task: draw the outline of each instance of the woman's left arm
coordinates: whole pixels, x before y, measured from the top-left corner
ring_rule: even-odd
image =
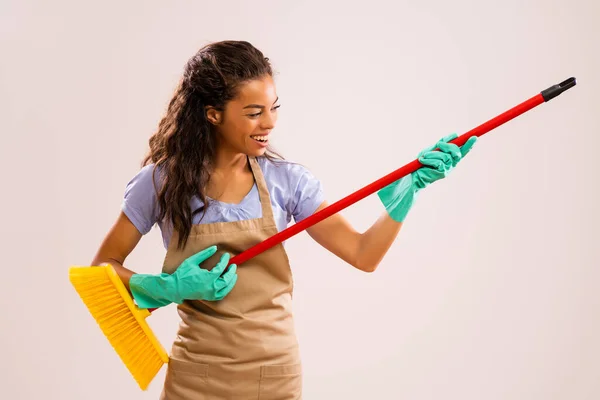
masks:
[[[373,225],[363,233],[359,232],[339,213],[334,214],[312,226],[307,229],[307,233],[318,243],[328,250],[359,270],[366,272],[374,272],[396,238],[402,226],[402,222],[398,222],[392,219],[387,212],[383,212]],[[319,211],[329,204],[325,202],[316,210]]]
[[[369,229],[362,233],[356,231],[344,217],[337,213],[323,220],[307,229],[307,233],[318,243],[357,269],[367,272],[374,272],[396,238],[408,213],[414,204],[418,192],[434,182],[444,178],[469,152],[477,140],[476,136],[469,138],[465,144],[460,147],[449,142],[458,136],[454,133],[439,140],[436,144],[425,149],[419,153],[418,159],[423,166],[416,171],[396,181],[382,189],[377,193],[386,210]],[[327,206],[327,202],[322,202],[317,211]]]

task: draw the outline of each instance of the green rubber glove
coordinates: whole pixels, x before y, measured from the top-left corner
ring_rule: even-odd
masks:
[[[445,178],[448,174],[458,163],[471,150],[477,139],[477,136],[470,137],[464,145],[460,147],[452,143],[447,143],[459,136],[454,133],[439,140],[436,144],[421,151],[418,156],[419,162],[424,165],[416,171],[403,177],[380,190],[377,194],[391,218],[398,222],[404,222],[405,218],[415,202],[418,192],[437,180]]]
[[[223,299],[233,288],[237,281],[237,266],[233,263],[226,273],[221,276],[229,261],[230,257],[229,253],[224,253],[215,267],[209,271],[200,267],[201,263],[216,253],[216,246],[211,246],[191,256],[182,262],[173,274],[163,273],[154,275],[150,274],[135,274],[131,276],[129,283],[131,292],[139,308],[155,308],[174,303],[180,304],[185,300],[204,300],[213,301]]]

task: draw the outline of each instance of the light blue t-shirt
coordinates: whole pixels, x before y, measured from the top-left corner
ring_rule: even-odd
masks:
[[[285,160],[276,160],[272,162],[264,157],[258,157],[257,160],[265,179],[270,196],[274,217],[279,231],[285,229],[293,218],[298,222],[314,213],[318,206],[324,201],[324,197],[321,183],[305,166]],[[159,208],[154,185],[152,181],[154,165],[150,164],[142,168],[127,184],[121,209],[143,235],[147,234],[156,223],[160,228],[165,248],[167,248],[172,234],[172,227],[170,222],[158,221]],[[203,223],[228,222],[261,217],[262,213],[256,182],[250,191],[239,204],[233,204],[212,200],[203,218],[200,212],[194,216],[193,224]],[[189,204],[193,211],[201,207],[202,203],[198,197],[194,197]],[[154,181],[158,189],[160,181],[158,169]]]

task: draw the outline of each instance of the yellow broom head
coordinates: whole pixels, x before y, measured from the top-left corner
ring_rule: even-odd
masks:
[[[91,314],[141,389],[145,390],[162,367],[169,359],[168,355],[150,328],[145,319],[151,314],[148,310],[137,307],[128,291],[112,266],[108,265],[101,266],[72,266],[69,271],[69,279]]]

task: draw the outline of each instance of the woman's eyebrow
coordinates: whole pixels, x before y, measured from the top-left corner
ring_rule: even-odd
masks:
[[[243,108],[243,109],[252,108],[257,108],[264,109],[264,106],[256,104],[251,104],[244,107]],[[277,97],[273,104],[275,104],[279,99],[279,97]]]

